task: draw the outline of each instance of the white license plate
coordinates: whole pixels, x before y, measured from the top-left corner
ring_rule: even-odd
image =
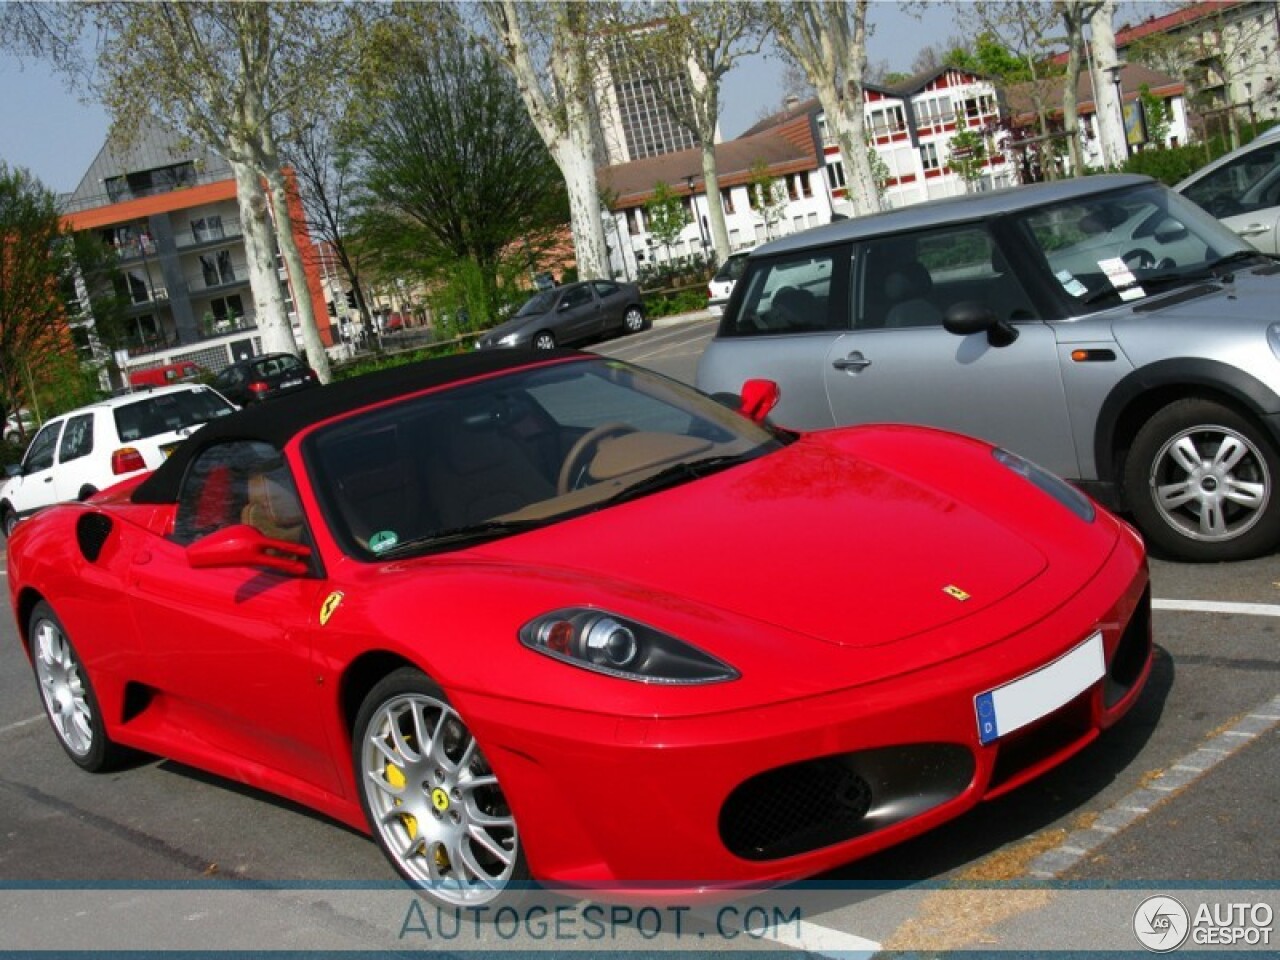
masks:
[[[1051,713],[1072,700],[1103,677],[1106,669],[1102,633],[1098,631],[1057,660],[1029,674],[975,697],[975,707],[980,742],[986,745]]]
[[[281,390],[295,387],[301,385],[303,381],[301,379],[285,380],[280,385]]]

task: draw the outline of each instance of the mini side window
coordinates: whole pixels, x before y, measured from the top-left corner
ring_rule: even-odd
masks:
[[[736,309],[731,309],[722,325],[721,336],[781,335],[838,330],[847,327],[848,309],[844,306],[848,257],[847,247],[838,247],[816,250],[808,250],[752,261],[739,282],[741,295],[735,298]]]
[[[23,466],[26,473],[31,473],[52,468],[58,436],[64,421],[58,420],[46,424],[37,434],[31,443],[23,462]]]

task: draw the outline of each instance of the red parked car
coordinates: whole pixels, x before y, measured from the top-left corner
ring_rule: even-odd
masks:
[[[658,882],[689,891],[796,880],[905,840],[1017,786],[1082,750],[1135,703],[1149,672],[1151,645],[1147,567],[1138,536],[1074,489],[1014,455],[975,440],[918,427],[878,426],[796,435],[769,426],[770,384],[749,383],[740,413],[670,380],[613,360],[578,353],[491,351],[400,367],[241,411],[201,429],[151,475],[20,524],[9,543],[10,597],[56,737],[77,766],[100,771],[132,747],[270,790],[371,833],[400,874],[444,905],[491,905],[525,877],[576,886]]]

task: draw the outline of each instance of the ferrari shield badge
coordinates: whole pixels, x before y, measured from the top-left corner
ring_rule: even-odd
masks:
[[[957,586],[953,585],[948,585],[942,589],[946,594],[958,601],[963,602],[970,599],[970,594]]]
[[[341,604],[344,596],[342,592],[338,591],[334,591],[325,598],[320,609],[319,620],[321,626],[325,626],[333,614]]]

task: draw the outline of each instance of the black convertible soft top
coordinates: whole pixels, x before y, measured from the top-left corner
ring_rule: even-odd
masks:
[[[210,422],[185,442],[131,494],[132,503],[175,503],[188,466],[204,449],[218,442],[230,440],[262,441],[281,450],[290,439],[310,425],[404,395],[417,393],[453,383],[552,361],[595,356],[573,350],[537,351],[487,350],[417,362],[372,373],[264,402]]]

